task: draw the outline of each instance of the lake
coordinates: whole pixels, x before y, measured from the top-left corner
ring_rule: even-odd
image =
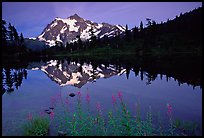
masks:
[[[130,112],[135,113],[136,107],[138,102],[140,103],[141,113],[143,118],[151,106],[152,113],[156,116],[159,112],[165,123],[167,108],[167,104],[171,104],[173,117],[185,121],[192,121],[197,123],[199,127],[198,135],[202,134],[202,58],[192,57],[144,58],[138,57],[97,58],[79,58],[61,57],[47,59],[47,58],[31,60],[26,59],[14,61],[3,61],[2,80],[3,85],[2,92],[2,135],[22,135],[22,124],[26,122],[28,113],[39,113],[52,106],[51,99],[55,96],[60,96],[63,102],[68,97],[72,109],[74,109],[73,104],[77,101],[77,96],[71,97],[68,95],[71,93],[77,94],[77,92],[81,92],[82,98],[82,103],[85,103],[85,99],[87,92],[90,94],[90,109],[94,112],[97,102],[100,102],[104,113],[108,112],[112,107],[112,96],[117,97],[119,91],[121,92],[124,100]],[[59,114],[63,111],[58,110]]]

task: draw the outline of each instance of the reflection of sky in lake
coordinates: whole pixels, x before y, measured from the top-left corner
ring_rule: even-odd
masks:
[[[167,109],[166,108],[166,104],[169,103],[173,106],[173,115],[175,118],[179,118],[183,120],[193,120],[200,123],[202,122],[202,89],[197,87],[193,90],[192,86],[188,86],[187,84],[182,84],[179,87],[178,84],[172,77],[167,83],[164,75],[162,81],[159,76],[149,85],[146,85],[146,76],[141,82],[140,76],[135,77],[135,73],[130,70],[129,79],[127,79],[125,73],[120,76],[113,76],[107,79],[103,78],[97,80],[93,83],[91,82],[86,84],[80,89],[69,85],[61,87],[56,83],[48,78],[46,74],[39,70],[32,71],[28,69],[28,75],[26,80],[24,79],[21,87],[10,94],[5,93],[2,97],[2,118],[3,136],[9,133],[13,133],[18,130],[17,126],[22,123],[25,119],[28,112],[33,112],[37,113],[49,107],[50,105],[50,98],[56,94],[61,93],[62,97],[66,97],[70,92],[82,91],[82,97],[85,103],[85,94],[88,88],[90,94],[91,100],[91,109],[95,111],[96,102],[100,102],[102,106],[103,111],[109,111],[112,107],[111,100],[111,96],[113,95],[117,96],[118,91],[122,92],[125,102],[130,110],[131,113],[132,111],[135,115],[135,105],[139,99],[140,103],[142,116],[148,109],[151,105],[151,110],[156,113],[159,112],[165,117]],[[72,100],[76,100],[76,97],[73,97]],[[15,128],[13,127],[17,124]]]

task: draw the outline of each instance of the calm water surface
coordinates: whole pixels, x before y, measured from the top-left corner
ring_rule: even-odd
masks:
[[[70,97],[67,95],[80,91],[82,95],[82,102],[85,102],[85,98],[88,90],[91,98],[90,106],[92,111],[95,111],[97,102],[101,103],[103,112],[106,113],[112,109],[112,95],[117,96],[118,92],[122,92],[123,98],[131,113],[135,113],[137,101],[140,103],[142,116],[144,117],[150,106],[153,113],[155,115],[159,113],[163,118],[165,123],[167,109],[166,108],[166,104],[171,104],[173,109],[173,117],[182,120],[193,121],[199,124],[199,127],[202,131],[202,87],[201,82],[202,71],[201,67],[202,63],[201,59],[186,58],[172,59],[161,59],[157,60],[149,59],[111,59],[100,60],[86,59],[78,59],[63,58],[57,59],[41,60],[23,63],[22,62],[6,64],[3,64],[3,69],[2,73],[3,77],[2,81],[3,85],[2,106],[2,135],[22,135],[22,124],[27,121],[26,118],[28,113],[38,113],[47,109],[51,106],[51,98],[54,96],[59,95],[64,101],[68,96],[70,101],[70,105],[73,109],[76,101],[77,97]]]

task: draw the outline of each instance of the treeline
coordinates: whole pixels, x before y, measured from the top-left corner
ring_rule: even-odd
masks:
[[[165,22],[157,23],[152,19],[146,18],[146,27],[144,27],[144,24],[141,20],[140,25],[128,30],[128,25],[126,25],[125,32],[121,34],[116,31],[114,37],[103,36],[105,37],[101,38],[94,35],[93,26],[90,30],[91,38],[85,42],[81,40],[80,36],[77,36],[77,41],[72,43],[68,43],[64,44],[61,41],[60,43],[56,42],[56,46],[54,46],[44,51],[44,54],[52,54],[57,52],[61,52],[70,53],[77,51],[78,52],[96,48],[111,47],[109,48],[116,49],[134,51],[135,53],[140,55],[152,53],[155,54],[164,54],[187,53],[200,53],[201,55],[202,47],[202,7],[197,8],[192,11],[182,14],[182,13],[178,16],[177,16],[172,20],[169,19]]]
[[[151,20],[152,19],[147,19],[147,28],[144,29],[141,33],[143,41],[143,50],[146,51],[156,50],[158,52],[165,52],[169,53],[182,52],[198,52],[202,50],[202,7],[199,8],[194,10],[183,14],[182,13],[178,16],[177,16],[172,20],[167,19],[167,22],[158,24]]]
[[[29,52],[28,51],[26,47],[24,42],[24,38],[22,33],[20,33],[20,36],[18,33],[14,25],[13,27],[10,22],[8,25],[5,20],[2,19],[2,46],[1,44],[2,55],[5,56],[9,57],[9,56],[13,57],[11,56],[19,56],[24,55]]]

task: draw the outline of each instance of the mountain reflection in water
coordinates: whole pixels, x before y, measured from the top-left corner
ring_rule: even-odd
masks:
[[[3,64],[2,77],[3,90],[8,92],[13,90],[21,85],[22,79],[27,77],[27,73],[26,69],[30,69],[34,70],[39,69],[46,73],[49,78],[54,81],[61,86],[70,85],[80,88],[89,82],[94,82],[101,78],[108,78],[112,76],[119,75],[126,73],[127,80],[129,77],[130,69],[134,72],[136,77],[138,76],[142,81],[145,77],[147,86],[158,77],[164,79],[168,82],[171,77],[176,81],[177,81],[179,86],[184,83],[186,83],[194,88],[199,85],[202,89],[201,79],[202,73],[202,58],[170,58],[164,59],[144,58],[139,58],[129,59],[125,58],[109,59],[95,60],[97,59],[71,58],[64,58],[62,59],[53,59],[49,60],[41,59],[37,61],[17,62],[18,63]]]
[[[45,66],[41,66],[40,69],[47,74],[47,76],[57,83],[61,86],[70,85],[80,88],[88,82],[93,82],[100,78],[108,78],[114,75],[120,75],[120,74],[125,72],[127,70],[123,68],[117,69],[116,66],[112,65],[106,66],[104,64],[98,65],[100,66],[95,67],[91,64],[85,63],[81,64],[76,62],[69,62],[68,64],[67,60],[64,60],[64,62],[55,60],[52,60],[46,63],[49,63]]]

